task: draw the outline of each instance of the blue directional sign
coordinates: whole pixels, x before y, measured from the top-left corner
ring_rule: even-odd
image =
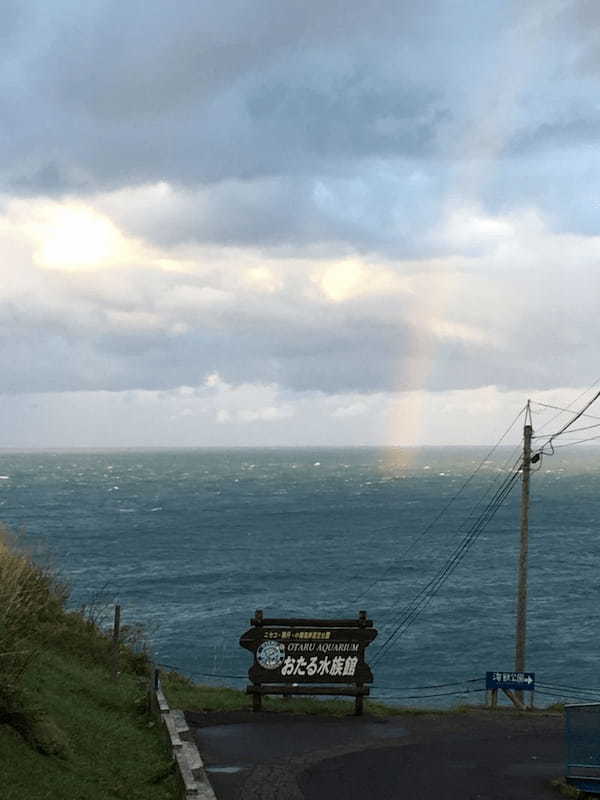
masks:
[[[486,689],[491,690],[504,689],[520,691],[534,691],[535,687],[535,673],[531,672],[507,672],[495,671],[493,672],[486,672]]]

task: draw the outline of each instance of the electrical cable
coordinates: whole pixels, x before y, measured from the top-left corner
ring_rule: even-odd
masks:
[[[598,391],[584,406],[582,410],[576,413],[574,417],[568,422],[556,433],[551,437],[550,441],[555,438],[561,435],[578,419],[583,415],[600,396],[600,391]]]
[[[600,435],[595,436],[582,439],[578,440],[555,445],[554,448],[556,449],[566,447],[583,443],[600,439]]]
[[[541,406],[547,408],[558,410],[565,413],[572,413],[573,409],[571,408],[560,407],[558,406],[538,401],[532,399],[530,402],[536,405]],[[586,413],[582,415],[588,418],[600,420],[599,416]],[[559,414],[547,421],[542,427],[546,427],[551,422],[561,414]]]
[[[167,669],[179,672],[194,676],[219,678],[234,679],[248,679],[248,675],[233,675],[202,672],[184,669],[181,667],[164,663],[156,662],[158,667],[166,667]]]
[[[423,686],[393,687],[378,683],[371,686],[372,689],[381,689],[387,691],[397,691],[401,692],[410,691],[417,691],[458,686],[462,687],[466,684],[478,682],[484,680],[483,678],[474,678],[456,682]],[[228,675],[224,674],[208,673],[186,670],[178,666],[157,662],[157,666],[164,667],[177,672],[194,676],[205,677],[210,677],[230,679],[242,679],[247,680],[248,675]],[[416,699],[447,696],[453,696],[484,691],[484,688],[472,689],[467,689],[459,688],[453,691],[440,693],[411,695],[407,696],[402,694],[398,695],[398,699]]]
[[[559,690],[556,692],[551,692],[557,696],[566,697],[576,699],[588,700],[592,698],[592,693],[588,692],[580,693],[581,692],[565,691]],[[595,694],[594,699],[598,702],[600,702],[600,698]],[[543,689],[537,690],[542,693],[547,693],[547,690]]]
[[[474,542],[509,492],[512,487],[512,483],[507,485],[505,492],[498,499],[498,505],[485,512],[485,516],[477,522],[473,532],[468,534],[456,549],[446,564],[430,583],[427,588],[409,610],[401,624],[402,630],[397,632],[401,635],[412,624],[437,593],[445,580],[461,561],[470,546]]]
[[[566,698],[564,694],[558,694],[550,692],[544,691],[540,691],[536,689],[536,694],[552,697],[562,700],[564,702]],[[600,704],[600,701],[596,698],[582,697],[574,698],[573,699],[586,701],[590,703],[596,703]]]
[[[573,691],[581,693],[585,693],[600,694],[600,689],[598,690],[586,688],[558,685],[547,684],[537,681],[536,682],[536,686],[539,686],[543,688],[547,688],[560,691]]]
[[[465,481],[454,495],[428,525],[413,538],[398,556],[396,556],[380,576],[367,587],[354,601],[354,605],[359,604],[369,592],[376,586],[383,581],[397,562],[406,556],[408,552],[413,551],[417,544],[430,532],[472,481],[484,465],[490,458],[508,435],[524,412],[526,408],[525,405],[519,412],[492,448],[479,463],[473,472]]]
[[[429,685],[419,686],[396,687],[378,683],[376,684],[377,688],[395,691],[414,691],[462,686],[466,684],[475,683],[484,680],[484,678],[473,678],[460,681]],[[181,667],[161,662],[156,662],[156,666],[165,667],[168,669],[182,673],[204,677],[209,677],[233,679],[247,679],[248,675],[234,675],[215,673],[202,672],[191,670],[185,670]]]
[[[594,381],[590,387],[579,393],[575,399],[568,404],[567,408],[562,408],[560,407],[542,403],[538,401],[529,401],[535,403],[538,405],[554,409],[566,413],[572,413],[572,406],[576,404],[584,395],[600,382],[600,377]],[[541,426],[540,430],[547,426],[556,419],[562,415],[559,413],[548,420]],[[590,414],[585,416],[591,416]]]
[[[458,688],[452,691],[439,693],[410,695],[406,696],[403,692],[455,687],[462,687],[468,684],[475,683],[485,680],[481,677],[440,684],[417,686],[399,687],[376,683],[370,687],[375,690],[380,689],[387,691],[399,691],[398,699],[423,699],[427,698],[460,695],[485,691],[485,687],[477,688]],[[570,697],[574,699],[588,700],[592,702],[600,702],[600,690],[586,688],[548,684],[536,681],[536,694],[563,699]],[[209,673],[185,670],[181,667],[157,661],[157,666],[164,667],[182,674],[204,677],[247,680],[247,675],[234,675],[215,673]],[[598,695],[592,699],[591,695]]]
[[[573,429],[569,432],[572,434],[589,430],[598,428],[600,427],[600,423],[595,423],[595,424],[579,428]],[[547,438],[547,434],[539,435],[533,435],[531,439]]]
[[[593,396],[580,410],[555,433],[551,435],[537,452],[540,455],[552,455],[554,452],[553,440],[563,435],[580,417],[585,416],[585,413],[600,396],[600,389]],[[550,451],[546,452],[546,447],[550,447]],[[598,379],[593,385],[594,386],[598,383]],[[578,397],[582,397],[581,393]],[[573,401],[572,406],[575,401]]]
[[[473,519],[476,523],[494,501],[494,499],[498,493],[498,488],[490,500],[488,498],[494,487],[490,486],[486,491],[482,498],[478,499],[473,505],[471,509],[462,522],[458,529],[460,531],[466,528],[467,525],[473,526]],[[508,470],[512,474],[516,467],[521,464],[520,446],[511,452],[500,470],[504,472]],[[404,615],[410,610],[412,604],[416,603],[419,599],[419,595],[424,591],[426,591],[435,580],[435,575],[415,596],[404,605],[401,614]],[[516,451],[520,454],[515,459]]]
[[[396,637],[403,634],[435,595],[448,575],[460,562],[467,550],[496,512],[510,492],[519,473],[518,471],[503,483],[480,517],[448,560],[445,566],[413,600],[407,612],[405,607],[404,615],[396,629],[389,635],[373,659],[373,664],[380,660]],[[554,452],[553,440],[565,434],[569,429],[571,434],[600,427],[597,424],[571,430],[573,424],[582,417],[599,418],[585,413],[600,396],[599,390],[580,410],[555,433],[550,436],[539,451],[539,455],[543,455],[546,448],[550,446],[550,453]],[[595,693],[594,690],[538,684],[541,688],[537,692],[544,696],[563,698],[563,695],[544,691],[544,687],[568,693],[577,693],[576,699],[590,699],[579,695],[589,695]],[[600,439],[600,436],[593,436],[566,443],[555,447],[563,447]],[[452,692],[443,694],[413,696],[413,700],[429,696],[449,696],[460,692]],[[567,413],[572,409],[563,409],[553,406],[563,413]],[[583,392],[570,405],[574,405],[585,392]],[[544,427],[557,417],[560,413],[547,422]],[[548,404],[538,403],[538,405],[552,407]],[[598,702],[597,697],[589,702]],[[465,691],[484,691],[475,689]],[[431,526],[437,522],[438,517]]]
[[[504,480],[492,499],[461,541],[445,564],[423,589],[422,588],[404,608],[401,613],[400,621],[395,628],[388,636],[376,653],[373,660],[374,664],[378,662],[396,637],[402,635],[415,620],[439,590],[445,580],[462,559],[470,546],[478,537],[484,528],[494,516],[511,490],[518,477],[519,472],[516,468],[520,461],[520,457],[513,467],[514,472]]]
[[[445,697],[468,694],[471,693],[478,693],[486,690],[482,688],[480,689],[469,689],[462,691],[458,691],[420,695],[407,695],[409,696],[399,695],[387,699],[397,699],[401,700],[416,699],[423,699],[435,697]]]
[[[443,582],[464,556],[468,548],[491,518],[512,487],[512,483],[516,480],[518,472],[509,483],[504,482],[502,490],[489,505],[449,558],[444,566],[429,582],[403,609],[399,623],[377,651],[373,663],[379,661],[395,637],[404,633],[440,589]]]
[[[485,678],[474,678],[465,680],[447,683],[424,686],[393,687],[378,683],[373,685],[377,687],[391,690],[406,691],[425,690],[429,689],[446,688],[454,686],[461,686],[468,683],[473,683],[485,680]]]

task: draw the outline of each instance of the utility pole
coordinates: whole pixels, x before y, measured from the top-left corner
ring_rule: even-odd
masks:
[[[520,531],[520,547],[518,567],[516,640],[515,672],[525,672],[526,631],[528,558],[528,524],[530,469],[531,465],[531,444],[533,432],[530,404],[529,399],[527,402],[523,435],[522,489],[521,496]]]

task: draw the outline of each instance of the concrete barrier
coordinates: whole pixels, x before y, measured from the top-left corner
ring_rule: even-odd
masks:
[[[159,685],[154,690],[161,719],[167,730],[173,754],[173,758],[176,763],[183,789],[185,800],[217,800],[216,796],[206,774],[201,756],[193,740],[192,734],[187,724],[183,711],[170,708],[167,700]]]

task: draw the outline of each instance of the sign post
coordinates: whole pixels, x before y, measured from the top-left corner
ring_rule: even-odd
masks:
[[[342,695],[355,697],[355,714],[360,715],[363,709],[363,698],[369,694],[368,683],[374,682],[371,669],[364,659],[364,650],[378,635],[365,611],[360,611],[357,619],[328,619],[264,618],[262,610],[257,610],[251,622],[252,627],[241,636],[240,645],[254,654],[254,660],[248,674],[251,682],[246,691],[253,697],[253,711],[261,710],[263,695],[271,694],[292,695]]]

